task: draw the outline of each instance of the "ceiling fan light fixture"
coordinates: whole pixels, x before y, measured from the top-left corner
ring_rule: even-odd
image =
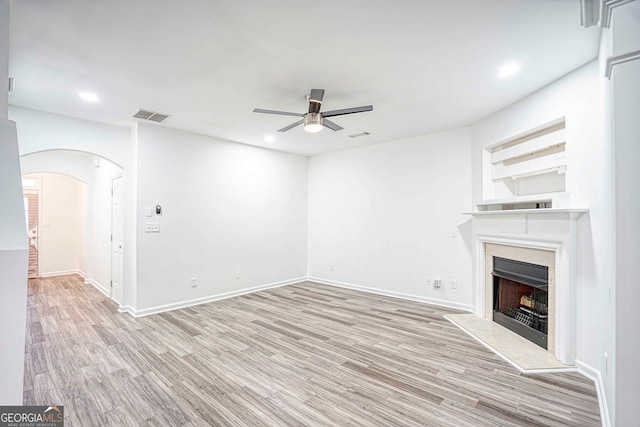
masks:
[[[304,131],[311,133],[315,133],[321,131],[323,128],[323,116],[319,113],[307,113],[304,117]]]

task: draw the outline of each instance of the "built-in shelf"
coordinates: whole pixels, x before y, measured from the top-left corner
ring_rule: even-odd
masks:
[[[540,196],[550,192],[566,192],[566,175],[568,162],[567,153],[567,135],[564,117],[559,117],[551,121],[523,131],[485,146],[483,150],[483,193],[485,197],[518,197],[534,194]],[[542,207],[568,207],[552,205]]]

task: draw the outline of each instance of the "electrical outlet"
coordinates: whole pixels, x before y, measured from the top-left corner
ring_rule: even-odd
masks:
[[[159,233],[160,231],[160,223],[158,222],[146,222],[145,225],[145,232],[148,233]]]
[[[431,287],[433,283],[432,279],[431,277],[427,277],[426,279],[426,283],[428,287]]]
[[[240,280],[240,271],[238,271],[240,270],[236,271],[235,279],[238,280]]]
[[[450,280],[451,288],[452,289],[457,289],[457,281],[456,279],[452,279]]]
[[[435,289],[437,289],[441,288],[442,284],[442,279],[438,278],[435,278],[433,282],[433,285]]]
[[[334,271],[334,264],[330,264],[330,271]]]
[[[196,284],[197,278],[198,277],[192,277],[191,280],[191,287],[193,288],[197,287],[197,282]]]

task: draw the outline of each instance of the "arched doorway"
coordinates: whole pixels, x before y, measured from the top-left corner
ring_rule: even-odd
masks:
[[[23,193],[25,201],[25,214],[27,218],[29,242],[29,278],[57,276],[84,272],[86,268],[86,200],[87,184],[69,175],[54,173],[31,173],[23,175]]]
[[[122,181],[122,168],[108,160],[90,153],[68,150],[50,150],[29,154],[21,157],[21,165],[25,180],[37,178],[41,189],[40,200],[41,217],[38,230],[34,233],[40,238],[39,245],[40,255],[38,275],[42,276],[75,273],[80,274],[85,278],[85,282],[92,285],[118,303],[122,304],[122,246],[122,238],[113,241],[114,229],[121,237],[122,223],[122,202],[121,191],[115,199],[112,194],[114,183]],[[53,270],[49,262],[54,258],[46,253],[56,241],[54,237],[74,216],[82,216],[74,221],[75,226],[82,228],[78,233],[81,247],[76,249],[76,269],[70,268],[64,270]],[[66,181],[60,176],[83,183],[84,189],[78,190],[78,205],[84,205],[84,209],[80,209],[78,214],[70,208],[65,216],[59,217],[56,222],[48,221],[42,211],[49,213],[56,204],[56,197],[66,194],[71,190],[62,186],[55,186],[56,181]],[[56,255],[60,257],[66,254],[66,266],[74,267],[69,258],[72,251],[59,246]],[[69,227],[67,233],[75,235]],[[46,196],[44,192],[48,188]]]

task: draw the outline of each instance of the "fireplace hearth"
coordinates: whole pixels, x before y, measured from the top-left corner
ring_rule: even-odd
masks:
[[[515,260],[498,257],[493,257],[493,317],[494,321],[547,350],[549,312],[548,295],[549,280],[548,267]]]

